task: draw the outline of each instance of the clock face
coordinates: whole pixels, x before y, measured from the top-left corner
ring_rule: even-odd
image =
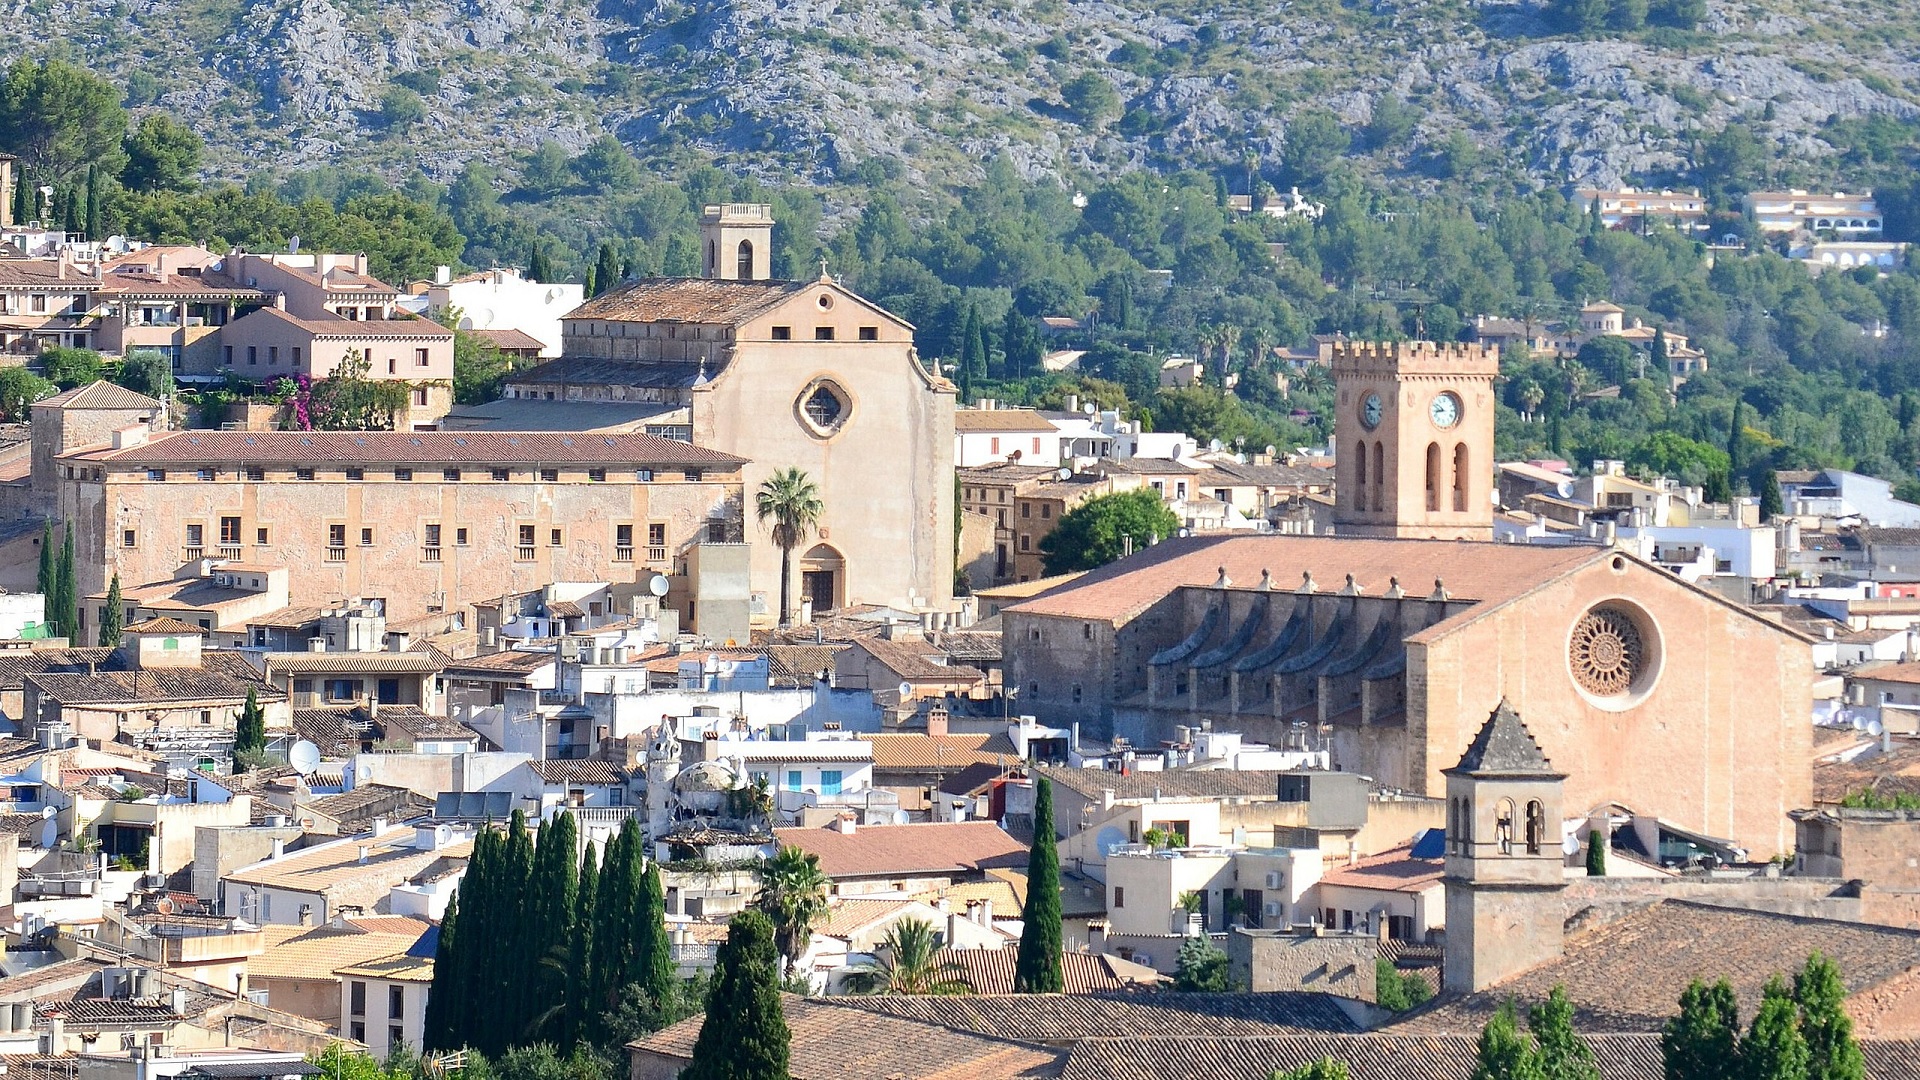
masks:
[[[1461,403],[1459,398],[1451,393],[1442,393],[1434,398],[1430,405],[1430,417],[1435,426],[1444,429],[1452,428],[1459,422],[1461,414]]]
[[[1361,419],[1364,426],[1367,430],[1372,430],[1378,426],[1382,419],[1384,406],[1381,397],[1376,393],[1370,393],[1363,400],[1361,404]]]

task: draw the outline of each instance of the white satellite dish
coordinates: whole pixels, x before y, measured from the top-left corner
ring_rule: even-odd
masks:
[[[300,246],[300,238],[297,234],[289,237],[288,246],[289,254],[297,254]]]
[[[897,689],[900,696],[903,699],[911,696],[913,689],[910,683],[903,681],[898,685]]]
[[[1884,733],[1884,725],[1882,721],[1877,718],[1868,722],[1866,729],[1867,733],[1872,736],[1877,737]]]
[[[647,583],[648,592],[655,597],[665,597],[669,591],[671,585],[664,575],[654,574]]]
[[[301,739],[293,744],[289,752],[288,763],[304,776],[316,771],[321,761],[321,752],[317,745],[309,740]]]
[[[1855,713],[1851,718],[1851,727],[1857,731],[1863,731],[1867,730],[1868,722],[1864,716]]]

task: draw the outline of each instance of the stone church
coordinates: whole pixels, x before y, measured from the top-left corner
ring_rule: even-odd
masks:
[[[702,218],[703,278],[637,280],[589,301],[563,318],[562,358],[508,377],[501,421],[520,426],[535,411],[577,420],[583,430],[609,411],[644,423],[643,430],[747,458],[744,483],[755,623],[768,624],[779,617],[780,552],[753,513],[754,491],[775,471],[797,466],[819,489],[825,510],[816,533],[795,551],[791,607],[824,611],[862,602],[936,611],[950,607],[954,560],[953,487],[954,385],[921,362],[913,346],[913,327],[822,273],[812,281],[775,280],[770,277],[773,220],[766,204],[708,206]]]
[[[1808,639],[1622,552],[1595,545],[1531,546],[1491,543],[1494,358],[1475,348],[1417,343],[1335,345],[1338,536],[1202,536],[1166,541],[1003,612],[1008,685],[1018,687],[1021,711],[1150,746],[1204,720],[1263,739],[1324,738],[1339,768],[1435,797],[1487,717],[1504,698],[1522,713],[1545,754],[1565,773],[1564,808],[1572,816],[1614,804],[1744,848],[1761,860],[1793,846],[1789,810],[1810,804],[1811,658]]]

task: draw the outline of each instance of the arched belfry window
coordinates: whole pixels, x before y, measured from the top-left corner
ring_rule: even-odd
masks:
[[[1432,513],[1440,510],[1440,493],[1442,485],[1442,470],[1441,451],[1437,443],[1430,443],[1426,455],[1426,509]]]
[[[1515,805],[1511,799],[1501,799],[1496,808],[1496,842],[1499,853],[1503,855],[1513,854],[1515,835]]]
[[[754,280],[754,255],[752,242],[748,240],[741,240],[737,250],[736,277],[740,280]]]
[[[1385,475],[1383,443],[1376,441],[1373,445],[1372,463],[1373,467],[1372,509],[1377,512],[1383,510],[1384,502],[1384,487]]]
[[[1357,480],[1352,497],[1355,507],[1362,510],[1366,509],[1369,478],[1367,444],[1363,441],[1356,444],[1355,453]]]
[[[1537,855],[1541,853],[1546,838],[1546,823],[1543,804],[1537,800],[1531,800],[1527,803],[1526,814],[1526,850],[1529,855]]]
[[[1453,457],[1453,511],[1462,512],[1468,510],[1469,454],[1466,444],[1462,443],[1455,446]]]

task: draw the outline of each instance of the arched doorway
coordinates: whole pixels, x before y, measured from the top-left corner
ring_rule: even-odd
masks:
[[[811,603],[814,615],[842,607],[845,582],[845,564],[842,554],[830,545],[823,543],[811,547],[799,560],[799,599]]]

